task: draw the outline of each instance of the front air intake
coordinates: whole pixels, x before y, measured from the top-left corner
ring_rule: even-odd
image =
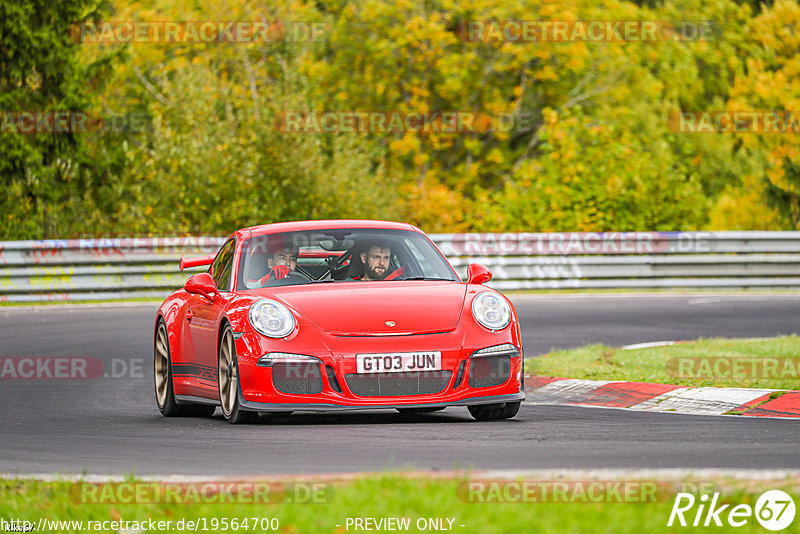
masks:
[[[507,381],[510,375],[510,356],[493,356],[491,357],[474,358],[470,360],[469,377],[469,386],[475,388],[495,386],[499,385]]]
[[[443,391],[449,382],[452,372],[448,370],[441,371],[425,371],[386,373],[362,374],[346,374],[345,378],[347,385],[354,395],[367,397],[374,396],[397,396],[427,394],[434,394]]]
[[[484,348],[473,353],[469,361],[469,383],[470,387],[478,388],[496,386],[504,383],[510,378],[511,370],[510,359],[521,355],[515,346],[511,344],[505,344],[496,346]]]
[[[272,366],[272,377],[274,386],[279,392],[290,394],[317,394],[322,392],[323,386],[319,362],[275,362]]]

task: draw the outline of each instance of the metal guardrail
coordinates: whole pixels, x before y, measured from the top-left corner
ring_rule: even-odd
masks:
[[[0,242],[0,302],[74,301],[149,298],[163,298],[172,291],[182,286],[190,274],[179,270],[180,256],[204,256],[215,253],[224,242],[225,237],[168,237],[159,238],[85,239]]]
[[[800,232],[633,232],[629,233],[565,233],[437,234],[430,235],[463,277],[469,262],[483,263],[493,271],[494,278],[488,285],[500,289],[624,288],[800,288]],[[181,238],[150,238],[22,241],[0,242],[0,302],[68,301],[131,298],[160,298],[183,285],[188,275],[178,270],[179,256],[207,255],[215,252],[224,241],[223,237],[185,237]]]

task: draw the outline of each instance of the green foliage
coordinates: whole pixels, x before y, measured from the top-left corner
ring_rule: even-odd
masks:
[[[746,159],[754,163],[752,168],[739,174],[740,181],[726,191],[722,199],[724,209],[712,214],[718,227],[735,227],[742,222],[755,229],[800,229],[796,204],[800,186],[794,173],[800,158],[800,145],[797,140],[798,132],[743,135],[734,148],[735,157]],[[730,91],[727,109],[768,110],[797,113],[800,95],[800,6],[796,1],[777,0],[772,7],[763,6],[759,15],[747,22],[747,41],[743,46],[743,60],[745,73],[737,78]]]
[[[90,111],[94,91],[101,89],[102,80],[110,65],[110,57],[102,57],[90,62],[81,61],[78,55],[79,46],[70,39],[70,24],[92,17],[95,6],[91,0],[66,0],[53,3],[43,0],[0,0],[0,34],[2,38],[0,49],[0,109],[7,113],[53,111]],[[93,206],[93,182],[103,171],[106,163],[93,160],[84,138],[74,134],[34,134],[4,133],[0,136],[0,180],[4,193],[0,200],[0,234],[13,238],[51,237],[79,230]]]
[[[782,218],[788,222],[792,227],[800,228],[800,194],[797,193],[800,189],[800,163],[793,162],[789,158],[785,158],[783,164],[784,175],[788,185],[785,189],[773,183],[768,183],[766,191],[768,203],[772,206],[777,209]]]
[[[670,130],[669,115],[680,110],[798,109],[800,10],[795,0],[770,3],[680,0],[652,2],[570,0],[501,2],[494,0],[377,0],[317,2],[293,0],[272,4],[226,0],[205,4],[168,0],[114,0],[101,16],[92,0],[69,0],[52,5],[38,0],[0,0],[4,45],[0,53],[0,109],[88,110],[138,116],[145,127],[80,135],[0,135],[0,175],[3,187],[0,233],[3,239],[73,235],[80,232],[223,233],[244,225],[307,218],[378,218],[407,220],[429,231],[505,230],[528,231],[579,231],[797,228],[798,221],[784,209],[798,191],[791,174],[798,156],[793,135],[689,134]],[[325,25],[318,39],[244,43],[148,43],[74,45],[67,37],[70,22],[103,18],[107,20],[176,21],[282,21],[289,32],[293,23]],[[713,39],[651,42],[511,42],[466,40],[464,23],[490,20],[633,20],[712,21],[716,30]],[[479,128],[465,132],[339,132],[319,134],[283,133],[277,126],[284,111],[468,112],[482,118],[513,117],[512,128]]]

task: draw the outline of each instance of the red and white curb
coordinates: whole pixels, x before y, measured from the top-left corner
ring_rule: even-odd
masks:
[[[526,376],[527,404],[562,404],[613,407],[652,412],[665,412],[710,415],[740,415],[744,416],[800,418],[800,391],[761,389],[701,387],[687,387],[654,383],[572,379],[536,376]]]

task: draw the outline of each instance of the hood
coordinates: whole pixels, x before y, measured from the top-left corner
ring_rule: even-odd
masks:
[[[405,281],[401,282],[358,282],[311,285],[285,286],[271,295],[282,302],[330,334],[351,336],[366,335],[402,335],[441,332],[455,330],[461,315],[467,286],[456,282],[422,281]]]

